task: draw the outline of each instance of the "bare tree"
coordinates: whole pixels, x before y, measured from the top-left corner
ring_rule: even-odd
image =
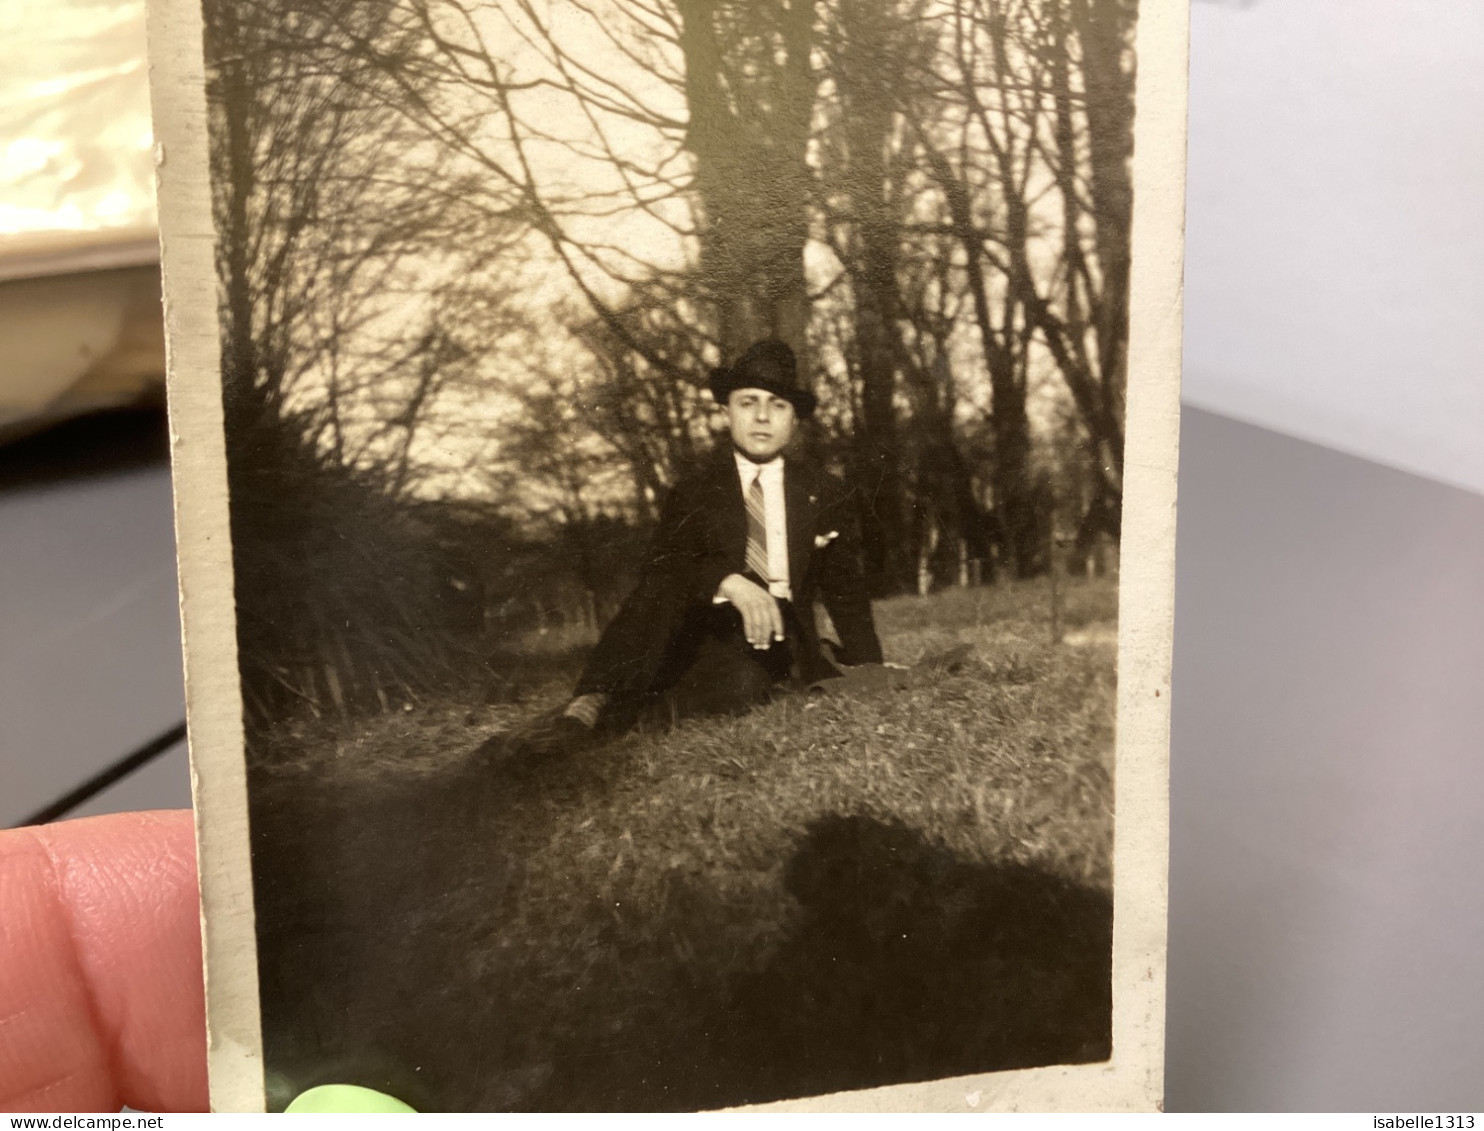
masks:
[[[615,508],[642,523],[662,491],[709,447],[703,374],[759,335],[778,335],[795,344],[822,393],[820,449],[850,467],[881,592],[910,588],[921,569],[964,582],[997,544],[1011,571],[1025,577],[1045,566],[1043,499],[1033,488],[1043,433],[1066,437],[1062,399],[1076,409],[1085,538],[1117,530],[1126,345],[1132,0],[566,0],[559,9],[524,0],[271,0],[246,8],[211,1],[219,114],[214,156],[234,190],[219,199],[228,344],[223,358],[244,417],[284,422],[293,452],[370,475],[394,497],[458,482],[423,459],[434,448],[462,451],[467,482],[494,491],[491,469],[528,463],[517,490],[504,475],[505,509],[578,524]],[[521,295],[545,264],[562,278],[579,311]],[[540,448],[541,432],[571,441],[573,466]],[[509,412],[458,413],[481,394],[497,398]],[[286,465],[265,447],[242,468]]]
[[[421,45],[391,21],[395,0],[267,0],[247,6],[212,0],[204,6],[210,67],[213,160],[224,331],[224,382],[233,407],[240,470],[246,475],[267,474],[288,462],[284,445],[301,447],[303,457],[370,471],[383,463],[394,489],[412,483],[407,458],[416,430],[427,421],[436,390],[452,380],[446,364],[458,349],[446,324],[467,267],[450,263],[473,234],[490,255],[510,244],[515,227],[503,218],[467,205],[469,181],[389,107],[403,87],[389,78],[384,63],[393,58],[408,72]]]
[[[904,491],[902,429],[896,398],[903,355],[899,324],[904,312],[898,293],[898,274],[903,245],[902,221],[910,201],[899,139],[901,94],[892,85],[910,71],[914,40],[911,18],[885,5],[855,0],[840,0],[828,11],[823,53],[830,97],[819,133],[821,176],[819,198],[825,209],[824,233],[849,278],[853,309],[853,336],[848,348],[860,388],[853,477],[860,483],[861,523],[868,571],[881,591],[901,590],[909,584],[911,552],[908,539],[908,504]]]
[[[512,222],[466,208],[458,170],[390,108],[403,86],[369,55],[367,43],[408,70],[421,45],[392,19],[396,0],[262,0],[250,5],[211,0],[203,6],[222,328],[222,362],[244,685],[250,717],[264,721],[286,706],[343,712],[357,702],[385,705],[454,666],[455,639],[422,630],[436,620],[437,552],[406,505],[426,469],[418,448],[430,438],[440,396],[472,371],[469,341],[498,308],[488,290],[476,301],[453,234],[477,232],[494,248],[511,243]]]
[[[1079,538],[1090,538],[1102,529],[1116,535],[1122,452],[1122,400],[1126,363],[1129,161],[1132,113],[1131,33],[1134,7],[1125,0],[951,0],[933,11],[940,46],[926,80],[941,92],[938,117],[913,121],[928,170],[941,195],[944,220],[962,255],[963,287],[971,303],[991,391],[993,503],[1012,565],[1022,577],[1043,568],[1044,549],[1032,468],[1032,430],[1028,412],[1030,370],[1043,355],[1054,365],[1081,419],[1086,468],[1096,483]]]
[[[1117,538],[1120,526],[1131,248],[1131,178],[1134,72],[1132,45],[1135,11],[1134,0],[1071,0],[1049,11],[1049,52],[1056,106],[1055,144],[1047,158],[1055,171],[1065,210],[1063,252],[1066,269],[1061,320],[1045,307],[1038,314],[1041,329],[1054,350],[1084,424],[1091,497],[1076,534],[1079,551],[1086,553],[1098,532]],[[1091,349],[1086,331],[1078,332],[1084,322],[1091,324]],[[1090,241],[1082,234],[1091,227]]]
[[[807,151],[816,92],[812,58],[816,26],[816,0],[783,0],[769,5],[738,0],[676,0],[689,116],[684,143],[694,156],[694,185],[701,226],[700,270],[715,302],[722,351],[734,355],[752,341],[767,336],[782,338],[806,357],[806,330],[809,313],[803,253],[809,230],[810,174]]]

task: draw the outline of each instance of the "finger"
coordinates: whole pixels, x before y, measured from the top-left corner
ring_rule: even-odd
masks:
[[[762,598],[756,606],[756,625],[754,642],[757,647],[764,649],[770,646],[772,638],[771,633],[771,621],[769,615],[770,598]]]
[[[755,602],[749,602],[748,613],[746,623],[746,633],[749,643],[756,647],[761,647],[766,634],[764,613]]]
[[[0,1110],[116,1111],[124,1104],[147,1111],[205,1110],[207,1102],[204,1012],[197,889],[191,813],[183,811],[113,815],[0,834],[0,1019]]]
[[[766,648],[770,647],[776,637],[776,628],[779,622],[777,604],[770,595],[764,599],[760,621],[761,647]]]
[[[769,597],[770,628],[774,638],[780,641],[784,639],[784,625],[781,608],[778,602]]]

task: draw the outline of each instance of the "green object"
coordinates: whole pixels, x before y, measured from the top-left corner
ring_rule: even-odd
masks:
[[[416,1113],[413,1108],[395,1098],[368,1088],[352,1085],[333,1084],[317,1086],[302,1093],[285,1108],[286,1113]]]

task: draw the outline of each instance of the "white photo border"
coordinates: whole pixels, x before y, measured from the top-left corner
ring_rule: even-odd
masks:
[[[1057,1111],[1156,1110],[1162,1105],[1168,836],[1168,748],[1173,627],[1176,477],[1178,454],[1188,20],[1187,0],[1141,0],[1137,16],[1131,296],[1118,630],[1112,1059],[1103,1063],[997,1072],[761,1105],[757,1110],[874,1111]],[[169,401],[188,719],[201,886],[208,1020],[211,1107],[217,1111],[264,1111],[265,1089],[228,499],[200,0],[149,0],[149,38],[167,339]]]

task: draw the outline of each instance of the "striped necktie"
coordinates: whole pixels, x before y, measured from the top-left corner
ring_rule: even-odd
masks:
[[[770,581],[764,493],[761,481],[762,473],[760,469],[746,494],[747,528],[746,566],[766,584]]]

